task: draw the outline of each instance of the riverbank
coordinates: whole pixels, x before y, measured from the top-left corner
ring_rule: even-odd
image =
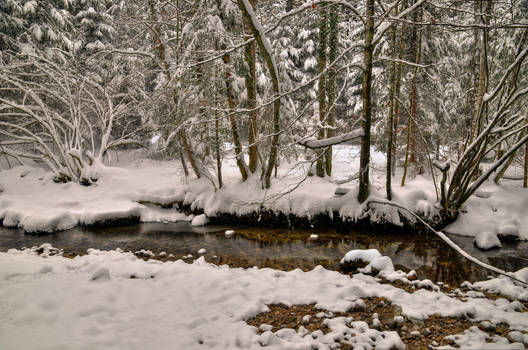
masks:
[[[24,166],[0,171],[0,220],[5,227],[18,227],[28,232],[50,232],[67,229],[79,225],[110,225],[135,222],[160,222],[191,221],[198,215],[205,214],[209,222],[219,224],[247,224],[263,226],[370,228],[398,231],[420,231],[421,227],[411,214],[392,206],[368,201],[362,204],[357,201],[357,180],[343,181],[358,171],[359,166],[354,152],[358,152],[357,147],[344,145],[336,148],[334,160],[334,176],[322,178],[307,176],[308,170],[304,164],[281,164],[269,190],[263,190],[257,175],[242,183],[233,160],[224,161],[224,186],[217,191],[209,179],[186,179],[178,161],[160,161],[144,158],[145,154],[134,152],[123,154],[120,161],[107,166],[99,164],[91,170],[100,179],[93,185],[88,187],[73,183],[59,184],[53,182],[50,173],[40,168]],[[488,185],[469,200],[458,220],[446,230],[462,235],[475,236],[484,231],[492,238],[528,239],[528,218],[523,209],[528,206],[528,191],[514,187]],[[432,180],[418,175],[403,187],[394,183],[393,202],[410,210],[433,223],[438,214],[436,194]],[[384,173],[373,170],[370,201],[384,201]],[[381,154],[373,153],[373,165],[374,169],[382,169],[385,161]]]
[[[143,260],[122,251],[89,250],[88,254],[71,259],[63,257],[48,244],[39,248],[9,251],[0,255],[0,343],[10,348],[39,349],[132,348],[233,349],[237,348],[256,349],[348,349],[361,345],[378,349],[426,349],[439,346],[474,348],[522,349],[528,342],[528,295],[525,289],[502,277],[472,284],[466,283],[460,290],[427,281],[412,280],[411,275],[388,269],[386,276],[393,279],[392,284],[380,278],[360,273],[345,275],[319,267],[307,272],[298,269],[288,272],[265,268],[240,269],[208,264],[201,257],[190,264],[180,261]],[[519,277],[527,278],[520,270]]]

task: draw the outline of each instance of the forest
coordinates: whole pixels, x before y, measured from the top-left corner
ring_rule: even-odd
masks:
[[[528,243],[528,0],[0,0],[0,342],[12,349],[47,349],[71,343],[71,348],[162,348],[172,344],[178,349],[218,348],[327,349],[374,349],[488,348],[520,349],[528,345]],[[31,306],[31,289],[44,301]],[[148,292],[160,280],[166,288]],[[87,306],[73,304],[80,294]],[[54,325],[68,330],[63,334],[52,329]],[[196,295],[180,289],[187,285]],[[114,298],[126,289],[124,299]]]
[[[217,188],[223,187],[221,166],[224,159],[235,159],[242,181],[257,173],[264,188],[270,188],[274,171],[284,158],[312,165],[311,176],[332,176],[332,145],[348,141],[361,142],[358,201],[363,203],[369,196],[369,160],[371,147],[386,153],[386,198],[391,201],[391,181],[396,169],[402,167],[401,186],[409,178],[426,173],[433,177],[444,216],[454,216],[480,185],[490,178],[498,184],[512,166],[520,169],[524,188],[527,184],[525,105],[526,101],[525,62],[528,51],[526,28],[527,3],[520,1],[369,1],[353,4],[346,1],[259,1],[26,1],[7,0],[1,7],[1,153],[9,163],[40,162],[52,169],[57,181],[71,181],[91,185],[89,165],[104,158],[112,148],[147,147],[152,139],[159,156],[179,158],[186,176],[205,177]]]

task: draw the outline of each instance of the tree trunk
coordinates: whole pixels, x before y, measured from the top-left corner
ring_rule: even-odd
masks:
[[[362,203],[369,197],[369,174],[370,152],[371,120],[372,107],[371,102],[372,70],[373,45],[372,43],[374,31],[374,0],[366,0],[366,6],[365,33],[364,58],[364,63],[362,94],[363,109],[362,114],[363,119],[362,123],[364,134],[361,139],[360,164],[358,202]]]
[[[247,70],[245,76],[245,83],[247,94],[247,102],[249,111],[248,131],[249,153],[249,169],[251,173],[255,173],[258,163],[258,147],[256,143],[257,127],[257,123],[256,98],[257,94],[256,83],[256,62],[255,43],[253,42],[245,46],[245,58],[247,66]],[[251,32],[250,25],[245,18],[246,28]],[[251,5],[254,6],[254,0],[250,0]]]
[[[216,160],[217,172],[218,188],[222,188],[223,184],[222,175],[222,166],[221,151],[221,147],[219,133],[219,117],[218,112],[215,112],[215,148]]]
[[[387,159],[386,164],[386,195],[388,200],[392,200],[391,180],[392,170],[392,155],[394,127],[394,111],[396,80],[396,62],[393,60],[391,68],[389,100],[389,108],[388,119],[386,125],[387,144],[386,155]],[[392,58],[395,59],[397,46],[396,39],[397,26],[395,24],[392,29],[391,37],[392,43]],[[398,13],[398,8],[396,5],[395,10],[396,17]]]
[[[392,161],[392,174],[394,177],[396,167],[397,133],[399,120],[400,104],[400,98],[402,75],[402,70],[403,66],[402,62],[397,64],[396,75],[395,93],[394,100],[394,114],[393,129],[395,133],[394,136]],[[401,26],[401,31],[399,39],[399,48],[398,59],[402,59],[404,54],[405,46],[405,36],[406,26],[403,22]],[[405,0],[402,6],[404,9],[407,5],[407,2]]]
[[[236,117],[234,110],[235,109],[231,81],[231,75],[229,71],[230,57],[228,54],[223,55],[223,60],[225,64],[225,80],[226,92],[229,110],[228,115],[232,133],[235,153],[236,163],[238,167],[243,181],[244,181],[248,178],[247,166],[245,163],[244,156],[242,152],[242,147],[238,131],[238,127]]]
[[[487,69],[487,41],[488,37],[486,27],[482,31],[482,37],[480,41],[479,71],[478,88],[475,105],[475,114],[473,118],[472,133],[471,140],[474,140],[481,131],[483,123],[483,113],[485,109],[484,94],[486,93],[488,84]],[[481,14],[481,20],[483,25],[487,25],[487,16]],[[491,6],[489,2],[486,8],[486,14],[490,14]],[[482,1],[480,1],[480,11],[482,11]]]
[[[225,74],[224,78],[226,89],[226,93],[229,111],[228,116],[231,128],[235,153],[236,163],[239,169],[243,182],[248,178],[248,171],[242,151],[242,146],[238,130],[238,125],[234,111],[235,108],[234,103],[234,98],[232,89],[230,67],[230,55],[227,53],[222,56],[225,67]],[[221,21],[224,22],[224,18],[223,14],[220,10],[220,0],[217,0],[218,15]],[[222,44],[220,48],[225,51],[226,45]],[[215,42],[215,47],[217,50],[217,42]]]
[[[288,12],[292,10],[294,6],[294,0],[286,0],[286,5],[285,9],[287,13]]]
[[[335,67],[331,67],[328,74],[327,89],[328,100],[327,117],[327,123],[329,128],[327,129],[326,136],[329,138],[334,136],[335,118],[335,108],[334,104],[336,99],[336,71]],[[329,10],[329,53],[328,58],[330,65],[337,59],[338,43],[338,15],[336,6],[331,6]],[[325,152],[325,169],[328,176],[332,176],[332,146],[329,146]]]
[[[528,142],[525,146],[524,161],[523,181],[523,187],[526,188],[528,187]]]
[[[178,134],[180,138],[180,141],[186,153],[190,164],[197,178],[201,178],[201,173],[196,163],[194,155],[191,149],[187,140],[187,137],[184,130],[180,130]]]
[[[416,167],[416,122],[417,100],[417,93],[416,82],[418,70],[418,66],[414,68],[413,77],[411,83],[410,110],[410,114],[408,118],[407,127],[407,139],[406,152],[403,176],[402,174],[401,186],[404,186],[408,171],[409,163],[411,163]],[[416,51],[415,63],[419,65],[421,61],[422,45],[422,28],[416,28],[416,35],[417,39],[412,41],[415,43]],[[421,23],[421,14],[418,19]]]
[[[252,21],[257,21],[252,7],[246,5],[244,0],[238,0],[238,5],[244,17],[250,25],[251,30],[255,39],[264,58],[271,76],[272,83],[274,94],[275,94],[273,106],[273,133],[268,160],[264,174],[263,173],[265,189],[271,187],[271,176],[276,163],[280,132],[280,92],[278,72],[276,69],[278,69],[272,57],[271,46],[268,39],[266,37],[262,37],[260,32],[261,26],[259,23],[255,23]]]
[[[319,113],[319,119],[320,123],[318,133],[318,139],[322,139],[325,138],[325,130],[324,126],[326,117],[326,74],[323,73],[326,68],[326,59],[327,39],[328,33],[327,12],[326,7],[321,7],[319,11],[319,36],[318,59],[318,67],[320,76],[318,85],[319,97],[318,95]],[[320,177],[324,177],[325,169],[324,162],[325,158],[323,156],[324,151],[318,151],[318,156],[316,166],[316,175]]]

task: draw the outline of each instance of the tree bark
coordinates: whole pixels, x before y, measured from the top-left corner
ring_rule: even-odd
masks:
[[[225,64],[225,77],[224,77],[226,89],[226,93],[228,104],[229,111],[228,116],[231,128],[233,139],[235,153],[236,163],[238,167],[243,181],[247,180],[248,174],[247,169],[242,151],[242,145],[240,139],[236,117],[234,110],[235,109],[231,81],[231,75],[229,71],[230,57],[227,53],[223,57],[223,61]]]
[[[396,62],[393,60],[391,69],[389,100],[389,106],[388,119],[386,125],[386,135],[387,139],[386,154],[387,159],[386,164],[386,194],[388,201],[392,200],[392,191],[391,187],[392,171],[393,135],[394,135],[394,107],[395,99],[396,77]],[[392,58],[395,59],[397,47],[396,38],[397,27],[395,24],[392,29],[391,37],[392,45]],[[395,10],[396,17],[398,13],[398,8],[396,5]]]
[[[319,78],[318,89],[319,121],[320,123],[318,133],[318,139],[322,139],[325,138],[325,130],[324,126],[326,117],[326,74],[324,72],[326,68],[326,60],[327,38],[328,34],[327,11],[326,7],[322,6],[319,11],[319,36],[318,59],[318,67],[320,76]],[[325,152],[320,150],[316,165],[316,175],[323,178],[325,173],[324,157],[321,155]]]
[[[330,138],[334,136],[335,119],[335,107],[334,105],[336,101],[336,72],[335,67],[331,67],[328,73],[327,90],[328,99],[327,118],[328,130],[327,128],[326,137]],[[328,59],[331,65],[336,60],[338,48],[338,15],[336,6],[331,6],[329,9],[329,44],[328,42],[329,50]],[[325,152],[325,169],[328,176],[332,176],[332,161],[333,151],[330,145]]]
[[[372,72],[373,41],[374,27],[374,0],[366,0],[366,6],[364,58],[363,62],[364,64],[362,94],[363,108],[362,115],[363,119],[362,123],[364,134],[361,140],[360,163],[359,185],[358,200],[362,204],[369,196],[369,174],[370,152],[371,121],[372,107],[371,102]]]
[[[527,188],[528,186],[528,142],[525,146],[524,159],[523,179],[523,188]]]
[[[247,66],[247,70],[245,76],[245,83],[247,94],[247,102],[249,111],[248,131],[249,153],[249,169],[251,173],[255,173],[258,163],[258,147],[256,143],[257,127],[257,123],[256,98],[257,94],[256,83],[256,62],[255,43],[252,42],[245,46],[245,58]],[[250,25],[245,18],[244,21],[247,29],[251,31]],[[251,5],[254,6],[254,0],[249,0]]]

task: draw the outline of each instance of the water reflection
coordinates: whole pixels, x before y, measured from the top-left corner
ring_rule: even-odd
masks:
[[[48,242],[70,254],[84,254],[88,248],[107,250],[119,248],[129,251],[147,249],[159,254],[162,250],[178,259],[187,254],[198,256],[197,251],[202,248],[207,249],[206,260],[219,264],[227,264],[240,267],[260,266],[288,270],[297,268],[308,270],[318,265],[335,270],[339,270],[339,261],[345,253],[351,249],[365,249],[376,248],[383,254],[391,257],[396,268],[406,270],[416,270],[420,279],[428,278],[434,281],[442,281],[451,285],[457,285],[466,280],[474,281],[487,278],[488,272],[467,261],[435,236],[410,234],[406,235],[375,232],[339,232],[331,229],[306,231],[300,230],[290,231],[286,229],[263,229],[256,227],[231,227],[209,226],[198,228],[191,227],[188,223],[151,223],[107,228],[80,227],[44,236],[29,235],[20,230],[0,227],[0,251],[15,248],[29,247]],[[467,251],[482,260],[500,268],[512,271],[528,266],[528,242],[507,244],[500,250],[481,252],[473,246],[471,238],[455,236],[451,237]],[[236,234],[230,238],[224,237],[224,232],[227,228],[236,230]],[[317,233],[320,237],[316,240],[310,239],[311,233]]]

